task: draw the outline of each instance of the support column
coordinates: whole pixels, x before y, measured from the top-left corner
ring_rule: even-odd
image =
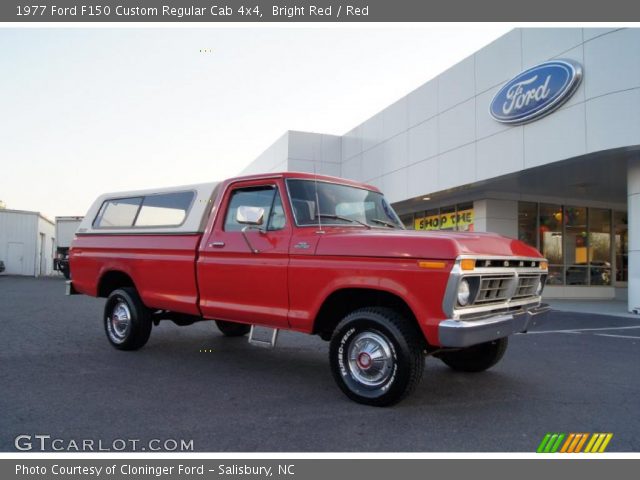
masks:
[[[481,232],[490,232],[497,233],[512,238],[517,238],[518,234],[518,201],[510,200],[490,199],[474,200],[474,230]]]
[[[628,230],[629,234],[628,245],[628,310],[631,312],[636,310],[640,311],[640,156],[636,156],[628,161],[627,178],[627,197],[628,219]]]

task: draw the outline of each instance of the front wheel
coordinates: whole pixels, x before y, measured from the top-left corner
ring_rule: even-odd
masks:
[[[479,372],[487,370],[499,362],[503,357],[508,345],[508,337],[503,338],[469,347],[463,349],[440,353],[438,356],[445,364],[454,370],[468,372]]]
[[[152,325],[151,315],[142,302],[136,290],[130,287],[115,290],[110,294],[105,305],[104,314],[104,325],[108,340],[116,348],[122,350],[137,350],[146,344],[150,336]]]
[[[387,406],[395,404],[411,393],[420,381],[424,367],[423,344],[421,333],[417,326],[392,309],[377,307],[359,309],[349,314],[339,323],[334,332],[330,343],[330,364],[334,378],[339,387],[348,397],[356,402],[376,406]]]

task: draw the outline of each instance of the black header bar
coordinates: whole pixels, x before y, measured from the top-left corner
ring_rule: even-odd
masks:
[[[640,3],[627,0],[609,0],[605,2],[586,2],[579,0],[533,0],[525,3],[512,0],[362,0],[208,0],[54,0],[5,0],[0,3],[0,22],[7,22],[440,22],[444,21],[503,22],[627,22],[640,21]]]

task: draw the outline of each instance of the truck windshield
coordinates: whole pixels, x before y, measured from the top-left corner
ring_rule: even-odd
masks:
[[[287,185],[297,226],[319,225],[337,225],[358,224],[370,227],[404,229],[403,225],[392,208],[382,194],[362,188],[322,181],[289,179]]]

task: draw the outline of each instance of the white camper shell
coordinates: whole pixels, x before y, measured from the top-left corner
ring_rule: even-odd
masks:
[[[206,226],[206,222],[212,206],[219,182],[207,183],[174,187],[107,193],[100,196],[94,202],[77,230],[77,235],[106,234],[185,234],[202,233]]]

